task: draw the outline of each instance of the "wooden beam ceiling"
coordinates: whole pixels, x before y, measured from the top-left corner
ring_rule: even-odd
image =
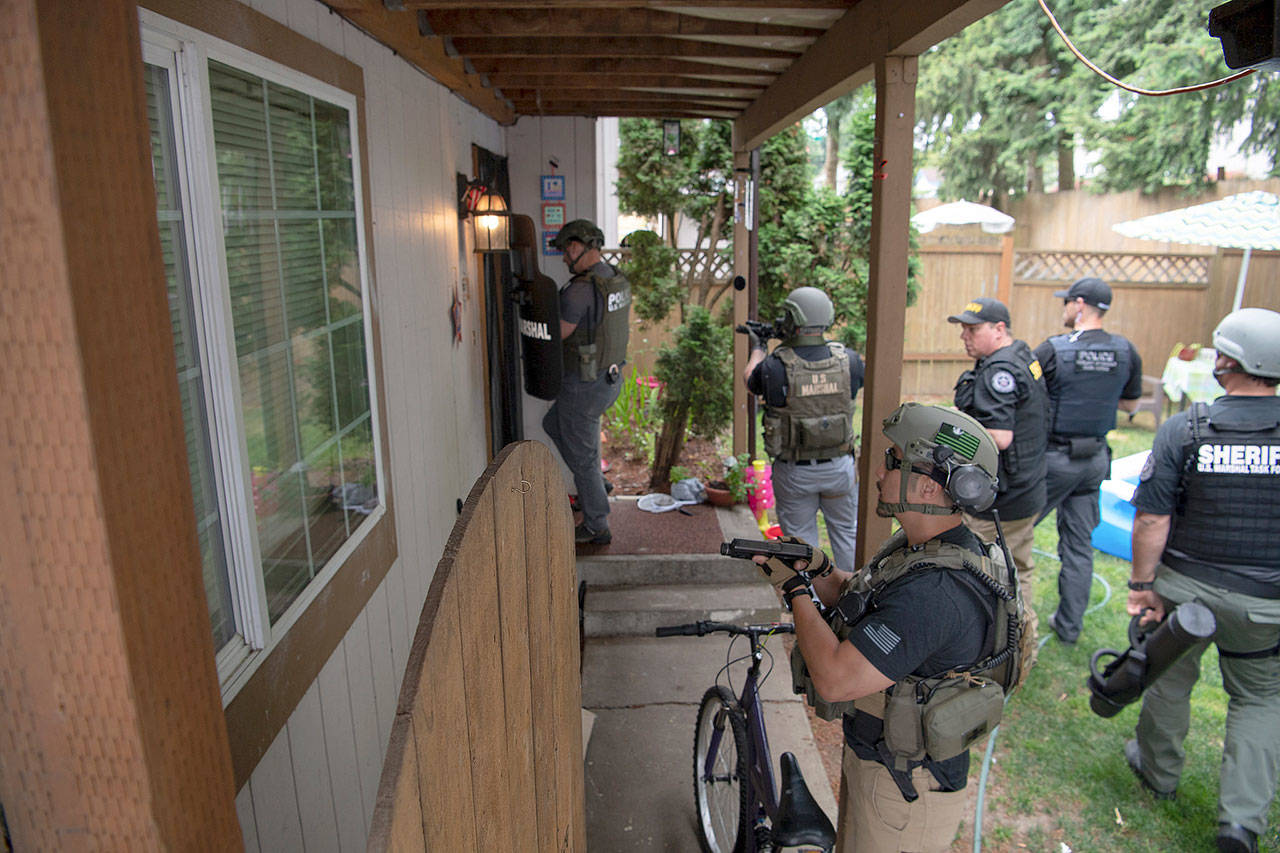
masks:
[[[720,36],[759,38],[783,37],[813,40],[822,35],[823,29],[707,18],[652,9],[613,9],[609,10],[512,8],[508,9],[433,10],[424,12],[432,34],[445,37],[519,36],[592,37],[636,36],[640,37],[669,36],[703,37]]]
[[[753,147],[784,126],[870,79],[876,60],[889,55],[915,56],[1008,0],[589,0],[323,0],[326,4],[501,123],[512,123],[521,115],[642,116],[728,118],[735,122],[735,145]]]

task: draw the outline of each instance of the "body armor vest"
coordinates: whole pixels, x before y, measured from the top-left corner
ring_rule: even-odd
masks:
[[[1057,367],[1050,388],[1051,434],[1061,436],[1083,436],[1104,437],[1115,425],[1115,411],[1130,374],[1131,364],[1131,350],[1127,340],[1119,336],[1107,335],[1107,339],[1086,342],[1074,333],[1054,336],[1048,339],[1055,352]]]
[[[933,540],[913,548],[908,546],[905,533],[899,530],[871,560],[866,571],[846,581],[837,604],[827,614],[828,622],[842,642],[847,639],[853,626],[876,607],[876,597],[896,581],[913,572],[942,569],[964,572],[971,586],[986,594],[988,625],[983,658],[969,667],[925,677],[909,675],[882,693],[851,702],[826,703],[816,691],[796,645],[791,657],[794,692],[803,693],[821,718],[831,720],[859,709],[884,718],[884,738],[890,755],[904,766],[927,756],[938,762],[961,754],[975,740],[989,732],[1000,720],[1005,696],[1021,681],[1024,644],[1033,641],[1024,631],[1022,601],[1018,593],[1016,573],[1007,566],[999,545],[990,544],[985,558],[952,543]]]
[[[1280,417],[1273,412],[1261,422],[1228,431],[1213,427],[1206,404],[1196,403],[1189,419],[1191,434],[1172,523],[1172,529],[1161,560],[1175,570],[1217,585],[1262,598],[1280,599],[1280,552],[1275,545],[1280,536],[1280,503],[1275,499],[1280,487]]]
[[[853,423],[854,404],[851,393],[850,362],[844,345],[828,341],[829,357],[814,361],[805,361],[788,345],[779,346],[773,353],[784,365],[788,389],[785,407],[765,407],[762,420],[765,450],[771,457],[785,461],[834,458],[850,453],[854,444]]]
[[[1015,407],[1015,421],[1012,443],[999,453],[999,492],[1017,491],[1046,476],[1046,467],[1043,453],[1048,437],[1048,398],[1041,367],[1026,343],[1016,339],[1013,344],[994,353],[983,362],[983,366],[1008,370],[1029,392]],[[954,404],[963,412],[972,413],[974,407],[976,370],[968,370],[961,375],[955,387]],[[976,513],[980,517],[989,517],[989,513]]]
[[[593,308],[590,322],[581,322],[563,342],[564,368],[566,373],[576,372],[582,381],[594,381],[600,372],[625,361],[629,335],[629,312],[631,301],[630,282],[616,268],[610,267],[615,275],[606,278],[593,271],[585,275],[595,289],[596,307],[604,305],[603,317],[597,317]]]

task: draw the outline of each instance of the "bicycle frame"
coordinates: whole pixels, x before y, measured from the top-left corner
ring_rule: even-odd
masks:
[[[748,762],[750,781],[757,800],[757,824],[763,816],[774,822],[777,818],[778,802],[774,775],[772,769],[772,759],[758,690],[760,666],[763,658],[763,645],[757,632],[751,631],[749,635],[752,659],[738,701],[747,721],[751,752]],[[724,730],[720,729],[713,737],[703,771],[711,774]],[[754,832],[747,834],[750,853],[756,851]]]
[[[835,840],[834,828],[808,791],[793,755],[783,752],[782,781],[787,790],[780,793],[775,779],[763,708],[759,694],[761,666],[764,656],[764,639],[776,633],[794,633],[794,625],[787,623],[740,625],[707,620],[689,624],[660,627],[655,630],[656,636],[702,636],[719,632],[746,636],[750,643],[750,661],[741,689],[737,693],[719,682],[708,691],[700,708],[698,733],[695,737],[695,753],[701,763],[695,767],[695,788],[717,780],[717,763],[726,733],[734,739],[737,760],[745,766],[745,778],[738,780],[749,789],[754,800],[738,818],[749,821],[747,826],[739,825],[737,837],[743,839],[746,853],[758,853],[763,840],[775,841],[779,825],[786,825],[787,844],[814,844],[813,849],[831,850]],[[712,696],[720,703],[712,724],[706,728],[702,714]],[[710,844],[706,811],[700,817],[704,840]],[[705,756],[698,744],[703,732],[710,735],[705,742]],[[731,710],[725,704],[731,696],[738,707]],[[742,658],[727,661],[723,674],[731,664],[742,662]],[[703,810],[702,795],[695,790],[695,798]],[[795,821],[797,812],[805,815],[800,824]],[[783,815],[784,799],[788,813]]]

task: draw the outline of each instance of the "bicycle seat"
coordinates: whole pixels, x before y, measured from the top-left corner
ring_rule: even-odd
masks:
[[[773,824],[773,834],[775,845],[780,846],[816,845],[828,851],[835,845],[836,833],[828,817],[814,799],[805,782],[795,756],[788,751],[781,754],[781,793],[777,818]]]

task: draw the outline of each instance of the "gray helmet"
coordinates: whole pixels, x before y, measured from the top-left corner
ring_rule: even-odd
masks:
[[[576,240],[584,244],[588,249],[595,248],[602,248],[604,244],[604,235],[600,228],[590,221],[585,219],[575,219],[565,224],[551,241],[551,245],[558,250],[563,252],[570,240]]]
[[[1213,346],[1216,351],[1237,361],[1245,373],[1254,376],[1273,379],[1280,378],[1280,313],[1263,308],[1243,308],[1226,315],[1213,332]]]
[[[825,292],[817,288],[806,286],[791,291],[783,302],[786,319],[792,330],[808,327],[817,327],[828,328],[834,321],[834,310],[832,302]]]
[[[988,509],[996,498],[998,479],[998,448],[990,435],[980,423],[969,415],[947,407],[906,402],[883,421],[883,433],[902,451],[903,465],[915,471],[917,465],[927,465],[928,475],[944,486],[947,494],[960,509],[979,512]],[[888,515],[907,509],[932,514],[947,514],[957,510],[906,502],[907,478],[901,478],[901,496],[898,504],[878,504],[877,514]]]

